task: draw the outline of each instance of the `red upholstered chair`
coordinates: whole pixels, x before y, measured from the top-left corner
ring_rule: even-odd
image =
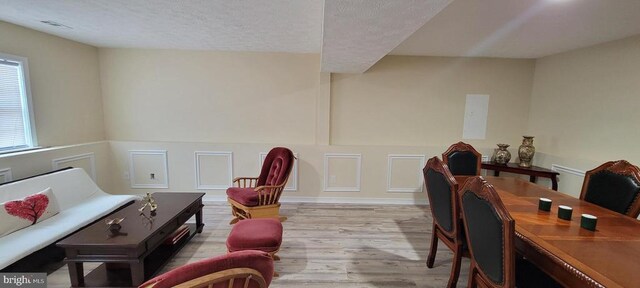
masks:
[[[275,147],[267,155],[264,161],[259,177],[239,177],[234,179],[235,187],[227,188],[228,201],[231,206],[234,219],[232,219],[230,224],[233,224],[243,219],[258,218],[279,218],[284,222],[287,217],[280,217],[279,212],[280,205],[279,200],[293,166],[295,157],[292,151],[283,147]]]
[[[451,172],[454,176],[463,175],[471,176],[480,175],[481,171],[481,154],[472,146],[463,142],[459,142],[452,145],[442,154],[442,158],[445,164],[447,164]]]
[[[182,266],[156,277],[146,282],[138,287],[143,288],[192,287],[233,288],[247,287],[254,288],[263,288],[268,287],[272,280],[274,268],[273,259],[264,251],[246,250],[227,254],[199,261]]]
[[[234,225],[227,239],[226,245],[229,252],[232,252],[248,250],[258,250],[266,252],[275,260],[281,259],[275,254],[279,251],[282,241],[283,227],[279,219],[273,218],[264,218],[262,219],[247,219],[240,221]],[[273,274],[277,277],[277,272]]]

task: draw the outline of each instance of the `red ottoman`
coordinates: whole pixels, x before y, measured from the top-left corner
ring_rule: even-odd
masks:
[[[256,219],[247,219],[239,221],[233,226],[226,243],[229,252],[248,250],[258,250],[266,252],[270,254],[274,260],[279,260],[279,257],[274,254],[279,251],[282,240],[283,228],[281,223],[278,218],[258,218]]]

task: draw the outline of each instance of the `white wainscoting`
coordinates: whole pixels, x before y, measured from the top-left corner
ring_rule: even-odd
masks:
[[[328,196],[318,197],[311,197],[299,196],[291,197],[288,196],[280,198],[280,203],[310,203],[347,204],[363,204],[361,205],[380,204],[405,205],[427,205],[428,201],[425,199],[415,199],[393,198],[374,198],[352,197],[332,197]],[[227,195],[205,195],[203,198],[203,203],[223,202],[227,201]]]
[[[360,192],[361,180],[361,161],[362,157],[361,154],[332,153],[324,153],[324,162],[323,191],[334,192]],[[351,180],[353,180],[354,186],[332,186],[333,184],[331,180],[329,175],[330,171],[331,159],[350,159],[351,161],[355,161],[355,170],[353,174],[355,178]]]
[[[0,183],[3,183],[12,181],[13,179],[11,168],[3,168],[5,169],[0,169]]]
[[[200,190],[205,189],[226,189],[233,186],[233,153],[229,151],[196,151],[195,154],[196,188]],[[221,173],[225,173],[224,181],[218,181],[221,179],[212,180],[203,175],[203,172],[210,172],[214,175],[218,175]],[[215,165],[211,167],[206,167],[206,158],[210,158],[209,161],[217,158],[221,165]],[[220,168],[217,166],[226,166],[226,168]]]
[[[387,177],[387,191],[390,192],[411,193],[415,193],[422,192],[423,182],[423,178],[422,169],[425,163],[425,155],[398,154],[388,154]],[[405,187],[399,186],[394,187],[392,182],[393,178],[394,172],[399,173],[410,173],[415,174],[416,178],[416,182],[412,185],[406,185]],[[409,160],[412,159],[417,162],[416,163],[415,169],[410,169],[410,171],[394,171],[394,160]]]
[[[573,175],[581,177],[584,177],[586,172],[586,171],[581,170],[564,166],[556,164],[552,164],[551,166],[551,170],[561,173],[564,173]]]
[[[75,168],[83,168],[87,173],[92,178],[94,182],[97,181],[96,170],[95,157],[95,153],[88,153],[66,157],[54,159],[52,161],[52,166],[53,170],[55,170],[71,166]],[[83,162],[85,162],[83,166]]]
[[[168,165],[167,150],[129,150],[130,188],[159,188],[164,189],[169,188]],[[139,179],[146,179],[147,181],[142,181]]]

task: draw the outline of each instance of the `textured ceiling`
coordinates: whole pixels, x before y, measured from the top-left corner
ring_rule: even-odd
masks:
[[[364,72],[388,53],[402,55],[505,57],[512,58],[535,58],[640,34],[640,0],[234,0],[0,0],[0,20],[99,47],[145,48],[308,53],[321,53],[322,72]],[[47,19],[70,27],[54,27],[40,22]]]
[[[92,0],[88,1],[70,0],[0,0],[0,19],[19,25],[99,47],[151,48],[238,51],[317,53],[321,44],[323,2],[316,0],[283,0],[273,1],[251,0],[234,1],[224,0]],[[72,27],[72,29],[58,28],[41,23],[42,20],[51,20]]]
[[[326,72],[355,73],[360,73],[364,72],[422,26],[445,7],[453,0],[326,0],[324,10],[323,40],[322,47],[322,70]]]
[[[452,3],[409,38],[393,50],[391,54],[404,55],[454,56],[525,58],[536,58],[640,34],[640,0],[481,0],[457,0]]]

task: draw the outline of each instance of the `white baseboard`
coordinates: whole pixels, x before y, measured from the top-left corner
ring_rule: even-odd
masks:
[[[403,205],[426,205],[428,204],[426,199],[422,200],[397,198],[371,198],[349,197],[291,197],[283,197],[280,202],[285,203],[316,203],[339,204],[380,204]],[[205,195],[203,198],[203,203],[227,202],[227,199],[226,195],[217,195],[213,196]]]

